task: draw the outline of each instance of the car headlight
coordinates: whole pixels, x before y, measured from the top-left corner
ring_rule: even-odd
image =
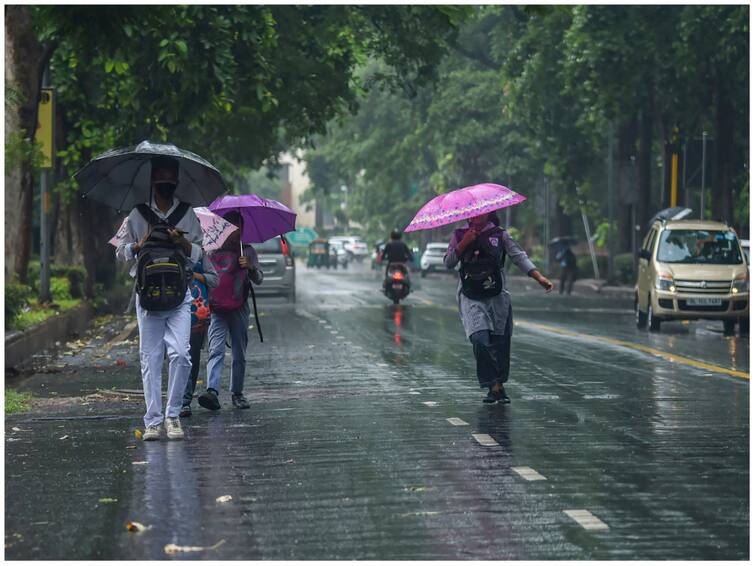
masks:
[[[746,273],[736,277],[732,284],[732,294],[742,293],[749,291],[749,274]]]
[[[656,276],[655,285],[656,289],[663,291],[674,292],[676,291],[673,278],[671,274],[667,273],[660,273]]]

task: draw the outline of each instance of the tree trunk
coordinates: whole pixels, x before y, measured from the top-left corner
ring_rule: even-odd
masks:
[[[646,110],[641,110],[638,117],[639,123],[639,134],[637,190],[637,222],[643,229],[650,217],[651,182],[652,162],[652,114]]]
[[[5,56],[6,84],[15,91],[16,101],[6,105],[6,145],[10,140],[33,139],[36,130],[39,95],[43,71],[52,53],[53,47],[40,44],[32,28],[29,6],[9,5],[5,9]],[[33,171],[30,159],[26,156],[7,170],[5,178],[5,193],[6,275],[8,266],[12,265],[14,274],[22,281],[26,281],[31,249],[31,227],[33,212]]]
[[[736,154],[733,146],[734,132],[734,110],[731,104],[730,98],[721,88],[717,88],[715,107],[715,114],[713,156],[712,205],[713,219],[732,223],[734,219],[733,208],[733,198],[731,182],[732,178],[732,159]]]

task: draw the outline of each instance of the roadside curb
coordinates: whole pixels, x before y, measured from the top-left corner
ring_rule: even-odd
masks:
[[[84,332],[88,327],[95,314],[95,309],[90,303],[86,302],[69,310],[54,316],[26,330],[15,332],[7,336],[5,342],[5,369],[9,370],[30,359],[33,355],[51,347],[57,342],[62,342],[71,334]]]

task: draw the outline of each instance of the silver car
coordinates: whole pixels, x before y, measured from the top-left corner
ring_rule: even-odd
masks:
[[[330,242],[338,241],[342,242],[345,249],[348,255],[348,260],[353,261],[355,260],[360,263],[369,255],[369,251],[367,245],[361,238],[353,236],[339,236],[331,238]]]
[[[284,237],[278,236],[263,243],[252,245],[257,252],[260,265],[264,275],[263,285],[255,286],[255,294],[260,295],[272,295],[285,296],[289,302],[296,302],[295,277],[295,264],[291,249]]]
[[[437,271],[449,271],[445,265],[443,259],[448,247],[447,243],[434,242],[427,245],[420,261],[421,277],[426,277],[428,272]]]

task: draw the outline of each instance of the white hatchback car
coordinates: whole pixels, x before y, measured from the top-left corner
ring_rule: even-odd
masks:
[[[428,272],[439,271],[450,271],[445,265],[443,259],[448,247],[448,243],[432,242],[433,243],[428,243],[422,256],[420,261],[421,277],[425,277]]]

